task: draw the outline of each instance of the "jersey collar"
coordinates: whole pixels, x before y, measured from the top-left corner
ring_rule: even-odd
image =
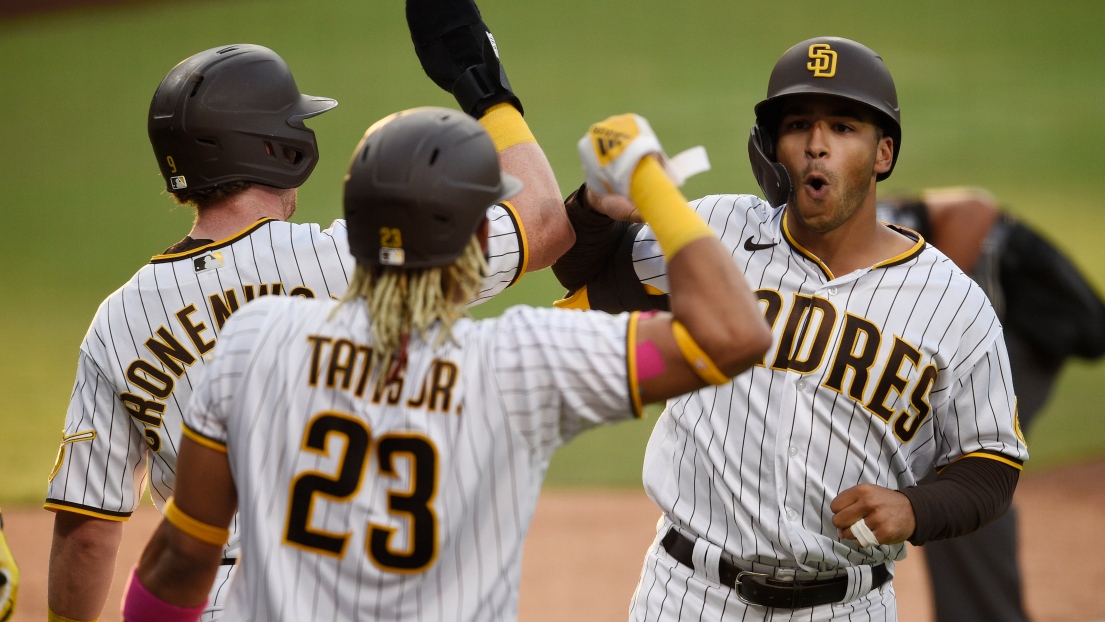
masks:
[[[195,256],[211,250],[217,249],[231,244],[247,236],[260,227],[270,222],[275,222],[276,219],[267,217],[261,219],[239,232],[227,238],[209,243],[204,245],[181,253],[163,254],[156,255],[150,260],[150,264],[167,262]]]
[[[907,228],[882,222],[881,224],[916,241],[911,248],[898,255],[874,264],[869,270],[891,267],[907,262],[921,253],[926,244],[924,238],[917,232]],[[827,280],[835,280],[836,278],[828,267],[815,255],[803,247],[794,239],[789,230],[788,220],[785,211],[781,219],[782,223],[781,229],[784,238],[791,247],[801,255],[816,264]]]

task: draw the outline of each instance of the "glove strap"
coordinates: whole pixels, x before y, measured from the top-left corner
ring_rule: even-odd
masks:
[[[665,171],[676,186],[682,186],[687,179],[701,173],[709,171],[711,166],[705,147],[701,146],[696,146],[679,153],[664,162]]]
[[[456,99],[461,109],[479,120],[491,106],[506,102],[514,106],[520,114],[525,114],[520,101],[514,93],[490,39],[490,33],[487,33],[489,38],[485,40],[483,54],[486,62],[468,67],[455,81],[450,90]]]

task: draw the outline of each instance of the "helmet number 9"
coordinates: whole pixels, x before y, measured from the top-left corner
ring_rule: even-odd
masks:
[[[177,168],[175,164],[174,160],[172,156],[166,156],[166,161],[172,173],[177,173]]]
[[[380,246],[386,248],[402,248],[401,234],[401,230],[397,228],[381,227],[379,231],[380,237]]]

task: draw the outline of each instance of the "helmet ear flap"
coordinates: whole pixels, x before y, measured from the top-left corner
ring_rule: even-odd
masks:
[[[754,175],[769,204],[774,207],[779,207],[786,203],[792,190],[792,185],[785,167],[775,160],[774,139],[758,125],[752,125],[748,145],[749,156]]]

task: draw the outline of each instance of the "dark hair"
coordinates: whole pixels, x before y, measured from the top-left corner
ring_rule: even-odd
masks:
[[[197,190],[171,193],[175,200],[182,205],[190,205],[199,210],[203,210],[211,204],[234,196],[243,192],[253,186],[252,182],[240,181],[235,181]]]

